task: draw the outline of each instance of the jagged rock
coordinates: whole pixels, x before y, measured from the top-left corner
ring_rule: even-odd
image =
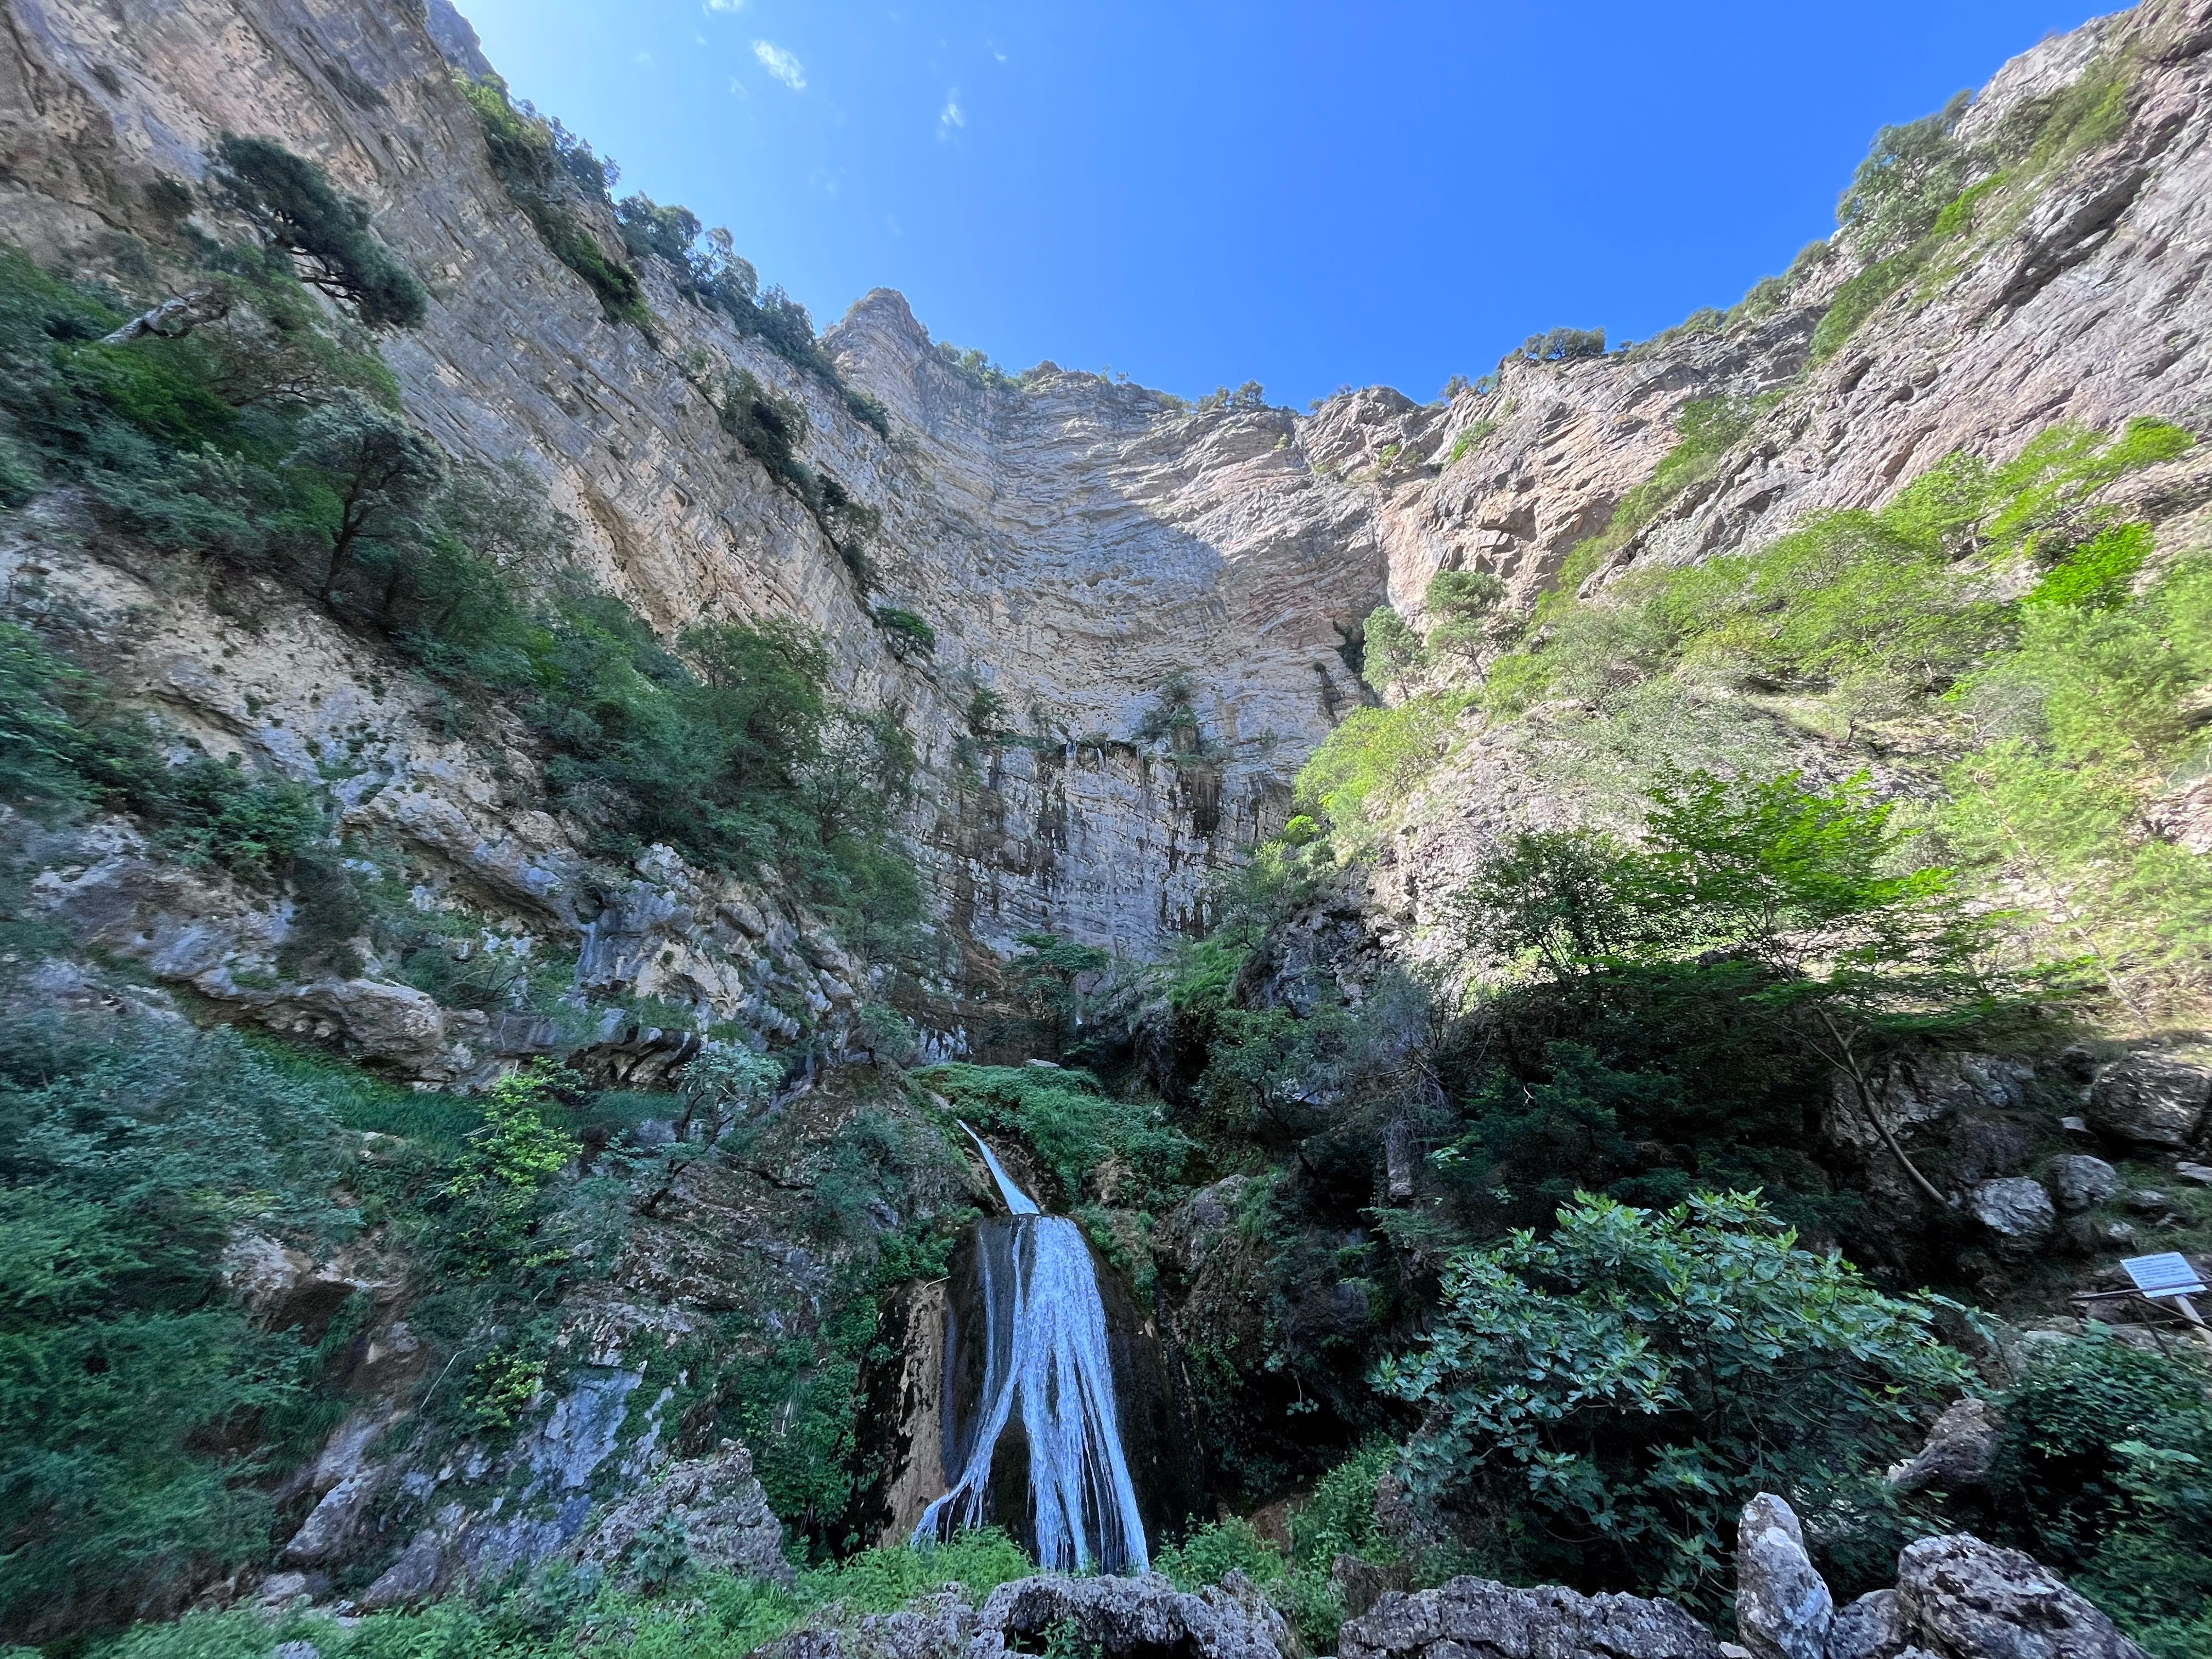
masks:
[[[569,1559],[605,1566],[617,1583],[634,1586],[637,1576],[631,1569],[632,1549],[642,1534],[664,1527],[681,1532],[690,1563],[697,1568],[790,1583],[793,1571],[783,1554],[781,1528],[755,1476],[748,1449],[737,1441],[726,1441],[714,1455],[672,1464],[654,1481],[614,1508],[568,1553]]]
[[[2189,1146],[2204,1121],[2208,1103],[2212,1103],[2212,1069],[2160,1053],[2132,1054],[2102,1069],[2092,1086],[2086,1115],[2094,1127],[2107,1135],[2138,1145],[2180,1149]]]
[[[1981,1182],[1971,1190],[1968,1205],[1975,1217],[1993,1231],[2008,1240],[2031,1242],[2047,1235],[2057,1224],[2057,1212],[2049,1193],[2039,1182],[2028,1177],[2005,1177]]]
[[[1367,1616],[1346,1622],[1340,1637],[1339,1659],[1719,1659],[1719,1644],[1702,1624],[1674,1603],[1617,1594],[1586,1596],[1557,1587],[1520,1589],[1462,1576],[1434,1590],[1385,1594]]]
[[[1740,1516],[1736,1563],[1738,1637],[1756,1659],[1823,1659],[1833,1613],[1832,1594],[1808,1557],[1798,1518],[1785,1500],[1772,1493],[1759,1493],[1747,1505]]]
[[[356,1599],[362,1609],[372,1611],[397,1607],[419,1600],[438,1588],[447,1571],[448,1547],[468,1518],[465,1506],[456,1504],[445,1505],[430,1522],[421,1528],[396,1559]]]
[[[1981,1485],[1985,1480],[2002,1432],[2003,1418],[1996,1407],[1985,1399],[1969,1395],[1954,1403],[1939,1417],[1922,1449],[1912,1458],[1888,1472],[1888,1483],[1898,1491],[1912,1492],[1931,1485],[1947,1492]]]
[[[956,1588],[948,1588],[892,1613],[845,1620],[834,1607],[765,1647],[756,1659],[958,1659],[975,1648],[1003,1652],[1003,1638],[994,1643],[981,1637],[981,1616]]]
[[[2118,1171],[2103,1159],[2086,1155],[2065,1155],[2053,1159],[2051,1167],[2051,1179],[2061,1206],[2069,1211],[2080,1211],[2104,1202],[2118,1192],[2121,1182]]]
[[[2055,1574],[2021,1552],[1990,1546],[1968,1534],[1920,1539],[1900,1553],[1898,1592],[1906,1628],[1913,1640],[1942,1659],[2147,1659],[2142,1649],[2116,1629],[2111,1620]]]
[[[1143,1659],[1166,1653],[1188,1659],[1288,1659],[1302,1651],[1284,1620],[1243,1574],[1232,1572],[1220,1587],[1194,1593],[1180,1591],[1158,1574],[1138,1577],[1041,1576],[1008,1583],[995,1589],[980,1609],[970,1607],[951,1589],[898,1613],[848,1620],[835,1607],[767,1648],[763,1659],[1002,1659],[1007,1654],[1036,1653],[1055,1634],[1072,1638],[1082,1650]]]
[[[2212,1167],[2185,1160],[2176,1164],[2175,1172],[2180,1178],[2199,1185],[2212,1186]]]
[[[1885,1589],[1862,1595],[1837,1612],[1829,1632],[1826,1659],[1899,1659],[1910,1644],[1901,1601],[1896,1590]]]

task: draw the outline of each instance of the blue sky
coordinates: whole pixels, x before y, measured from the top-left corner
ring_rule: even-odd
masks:
[[[1453,373],[1482,374],[1528,333],[1565,324],[1641,338],[1705,304],[1727,304],[1832,226],[1834,200],[1878,125],[1920,116],[2044,36],[2094,15],[2083,0],[1683,0],[1675,4],[1212,0],[1097,6],[1053,0],[460,0],[511,85],[622,163],[622,187],[690,206],[828,325],[872,286],[900,288],[933,333],[1021,368],[1044,357],[1190,395],[1257,378],[1275,402],[1301,405],[1342,384],[1387,383],[1426,398]]]

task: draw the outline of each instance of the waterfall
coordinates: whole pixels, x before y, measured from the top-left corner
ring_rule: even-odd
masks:
[[[990,1146],[963,1120],[958,1125],[976,1145],[1011,1213],[1017,1216],[1040,1214],[1040,1206],[1012,1180]]]
[[[1104,1316],[1092,1258],[1078,1226],[1066,1218],[1047,1215],[1009,1176],[988,1145],[963,1122],[986,1161],[1013,1219],[983,1225],[978,1235],[977,1261],[985,1317],[983,1383],[969,1422],[963,1424],[947,1466],[959,1470],[952,1487],[926,1509],[913,1534],[916,1544],[987,1522],[986,1502],[994,1455],[1016,1409],[1026,1442],[1036,1557],[1048,1571],[1142,1573],[1149,1570],[1148,1546],[1120,1436]]]

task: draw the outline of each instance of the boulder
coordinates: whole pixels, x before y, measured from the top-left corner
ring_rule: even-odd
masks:
[[[1901,1601],[1895,1589],[1880,1589],[1861,1596],[1838,1611],[1830,1630],[1826,1659],[1899,1659],[1910,1645]]]
[[[299,991],[293,999],[299,1006],[331,1017],[363,1056],[400,1063],[426,1063],[436,1058],[447,1041],[446,1018],[437,1000],[411,986],[396,982],[356,978],[321,981]]]
[[[2111,1137],[2138,1145],[2179,1150],[2189,1146],[2202,1126],[2212,1098],[2212,1069],[2163,1054],[2134,1054],[2102,1069],[2091,1088],[2087,1115],[2093,1127]]]
[[[1772,1493],[1760,1493],[1747,1504],[1740,1516],[1736,1563],[1738,1638],[1755,1659],[1824,1659],[1833,1611],[1832,1594],[1808,1558],[1799,1521],[1785,1500]]]
[[[2112,1165],[2102,1159],[2087,1155],[2065,1155],[2051,1160],[2051,1176],[2061,1207],[2070,1212],[2086,1209],[2111,1199],[2119,1189],[2121,1177]]]
[[[647,1574],[640,1544],[651,1534],[648,1547],[679,1549],[693,1567],[790,1584],[793,1573],[783,1553],[781,1528],[755,1476],[747,1448],[728,1439],[711,1456],[672,1463],[652,1484],[629,1495],[567,1552],[568,1559],[600,1565],[623,1588],[639,1588]]]
[[[1719,1659],[1719,1645],[1702,1624],[1675,1603],[1619,1594],[1587,1596],[1558,1587],[1521,1589],[1464,1576],[1433,1590],[1383,1595],[1370,1614],[1346,1623],[1340,1636],[1339,1659]]]
[[[2148,1659],[2142,1649],[2116,1629],[2110,1619],[2065,1584],[2057,1576],[2021,1552],[1992,1547],[1967,1534],[1921,1539],[1900,1553],[1898,1593],[1905,1626],[1914,1643],[1946,1659]]]
[[[1956,1402],[1940,1416],[1919,1454],[1888,1472],[1887,1481],[1897,1491],[1909,1492],[1931,1486],[1948,1492],[1984,1484],[2002,1430],[2002,1416],[1989,1401],[1970,1396]]]
[[[2029,1177],[2014,1176],[1984,1181],[1971,1188],[1968,1205],[1977,1219],[2003,1238],[2025,1243],[2047,1236],[2057,1224],[2057,1212],[2049,1193],[2039,1182]]]

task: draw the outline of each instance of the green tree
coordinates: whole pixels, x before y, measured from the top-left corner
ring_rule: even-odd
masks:
[[[1433,1330],[1420,1347],[1380,1367],[1376,1385],[1424,1413],[1404,1462],[1417,1493],[1485,1531],[1480,1543],[1518,1575],[1674,1596],[1711,1612],[1725,1603],[1735,1517],[1759,1489],[1783,1492],[1814,1513],[1874,1477],[1917,1433],[1917,1413],[1970,1378],[1967,1363],[1936,1338],[1931,1303],[1884,1297],[1838,1256],[1806,1251],[1750,1197],[1704,1195],[1660,1215],[1589,1196],[1562,1212],[1547,1238],[1517,1232],[1505,1244],[1454,1258]]]
[[[1524,835],[1486,865],[1467,892],[1478,937],[1510,954],[1534,953],[1557,978],[1610,971],[1620,964],[1673,965],[1725,980],[1735,996],[1747,969],[1759,984],[1747,1002],[1847,1081],[1861,1110],[1919,1190],[1938,1205],[1948,1202],[1905,1152],[1880,1109],[1873,1080],[1875,1054],[1899,1041],[1960,1032],[2002,1012],[2006,985],[1987,962],[1993,917],[1967,910],[1955,872],[1939,866],[1906,867],[1905,836],[1892,825],[1893,805],[1874,799],[1863,776],[1826,789],[1808,789],[1798,775],[1731,781],[1699,772],[1670,779],[1652,792],[1643,845],[1632,848],[1601,836],[1571,834]]]
[[[508,1074],[495,1083],[483,1097],[482,1125],[469,1134],[466,1146],[441,1192],[453,1216],[449,1250],[458,1264],[481,1276],[544,1266],[557,1259],[532,1243],[543,1210],[541,1193],[576,1160],[581,1146],[575,1137],[546,1121],[543,1114],[559,1088],[574,1085],[574,1076],[556,1067]]]
[[[315,499],[314,521],[327,550],[315,596],[327,605],[346,597],[338,586],[361,562],[371,559],[398,572],[406,556],[400,544],[418,541],[428,533],[417,518],[445,478],[441,453],[401,417],[357,394],[345,393],[317,408],[303,421],[289,465],[307,474]],[[392,575],[388,575],[384,610],[389,611]]]
[[[330,1200],[349,1163],[331,1097],[315,1085],[284,1075],[230,1031],[202,1035],[173,1022],[14,1014],[0,1018],[0,1640],[37,1641],[176,1610],[192,1589],[264,1547],[271,1507],[256,1478],[298,1452],[287,1428],[304,1403],[314,1352],[295,1335],[261,1332],[222,1291],[219,1260],[234,1228],[251,1228],[315,1249],[352,1233],[359,1218]]]
[[[1441,571],[1430,581],[1423,601],[1431,623],[1425,641],[1430,649],[1449,651],[1465,656],[1474,657],[1495,642],[1494,613],[1508,591],[1503,580],[1489,572]]]

